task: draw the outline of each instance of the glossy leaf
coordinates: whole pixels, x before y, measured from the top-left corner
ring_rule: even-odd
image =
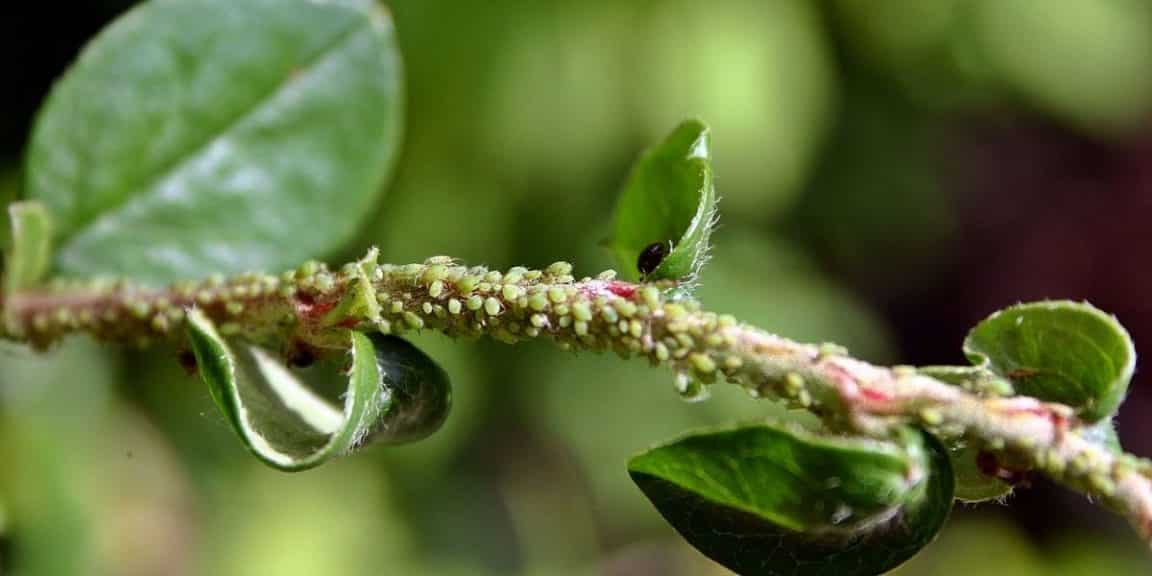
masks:
[[[878,575],[899,565],[933,539],[950,512],[953,496],[953,476],[943,448],[929,435],[908,430],[894,442],[816,436],[802,431],[758,425],[693,434],[639,455],[629,463],[630,475],[662,514],[697,550],[742,575]]]
[[[663,141],[645,152],[635,166],[618,201],[614,218],[614,236],[610,243],[620,270],[631,277],[652,280],[693,281],[706,260],[710,236],[715,220],[717,198],[714,191],[711,165],[709,128],[700,121],[691,120],[681,124]],[[653,250],[671,243],[665,255],[649,260],[651,266],[637,266],[642,254],[647,250]],[[642,275],[640,268],[651,271]]]
[[[152,282],[258,269],[281,269],[333,250],[349,239],[376,200],[394,161],[401,121],[401,65],[389,16],[372,0],[307,1],[303,0],[159,0],[139,5],[100,33],[53,89],[35,124],[27,159],[27,195],[48,205],[61,226],[56,266],[69,275],[121,274]]]
[[[228,344],[200,311],[190,310],[188,336],[201,376],[219,407],[250,450],[269,465],[285,470],[299,470],[314,467],[333,457],[347,454],[370,442],[401,443],[422,439],[440,427],[450,410],[450,388],[447,376],[430,358],[400,338],[349,331],[351,362],[342,407],[337,407],[305,383],[302,378],[259,347]]]
[[[37,202],[17,202],[8,207],[12,236],[10,249],[6,256],[4,275],[4,292],[9,294],[35,286],[42,280],[49,267],[51,258],[53,227],[50,215],[43,205]]]
[[[1017,393],[1077,407],[1081,417],[1092,422],[1105,418],[1114,412],[1123,398],[1134,370],[1136,355],[1131,338],[1123,326],[1113,317],[1088,304],[1068,301],[1044,301],[1013,306],[989,316],[969,333],[964,343],[964,352],[974,364],[987,368],[1011,380]]]

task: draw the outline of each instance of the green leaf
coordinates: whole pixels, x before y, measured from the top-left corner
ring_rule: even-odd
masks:
[[[1017,393],[1047,401],[1063,403],[1078,409],[1080,417],[1089,421],[1101,420],[1112,414],[1123,399],[1134,370],[1136,355],[1130,335],[1115,318],[1086,303],[1066,301],[1043,301],[1014,306],[993,314],[973,328],[964,342],[964,351],[973,364],[986,368],[1011,380]]]
[[[6,256],[6,266],[4,272],[4,293],[10,294],[33,287],[40,283],[48,269],[52,256],[52,244],[53,226],[51,216],[41,203],[30,201],[13,203],[8,208],[12,237],[10,250]]]
[[[267,352],[257,346],[231,346],[200,311],[189,310],[188,336],[202,378],[208,386],[213,398],[246,445],[259,459],[282,470],[301,470],[318,465],[333,457],[349,453],[370,442],[401,443],[419,440],[434,432],[444,421],[451,405],[450,385],[446,374],[436,363],[406,341],[396,337],[348,331],[351,361],[342,408],[338,408]]]
[[[700,121],[690,120],[681,124],[663,141],[645,152],[634,167],[616,206],[613,238],[610,245],[621,271],[630,277],[648,280],[674,280],[692,282],[706,260],[710,235],[715,222],[717,198],[714,191],[711,165],[709,128]],[[637,260],[645,250],[654,246],[666,247],[671,242],[671,247],[663,257],[651,259],[650,272],[642,275]]]
[[[154,283],[256,269],[281,269],[333,250],[350,239],[373,206],[394,163],[401,122],[401,66],[389,15],[372,0],[161,0],[141,4],[104,30],[85,50],[52,91],[35,124],[27,159],[27,195],[46,204],[60,224],[56,266],[67,275],[123,274]]]
[[[928,434],[907,430],[894,442],[836,437],[822,437],[799,431],[755,425],[693,434],[641,454],[629,462],[630,475],[660,512],[693,546],[712,559],[742,575],[867,575],[884,573],[903,562],[932,540],[949,514],[953,497],[953,478],[947,458],[938,442]]]

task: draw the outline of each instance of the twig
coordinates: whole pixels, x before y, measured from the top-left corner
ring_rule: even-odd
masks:
[[[737,321],[734,317],[701,310],[695,301],[669,299],[665,285],[621,282],[609,273],[576,281],[567,263],[558,262],[541,271],[516,268],[503,272],[459,265],[447,257],[433,257],[421,265],[377,265],[373,254],[334,273],[314,262],[280,276],[253,274],[153,289],[119,282],[56,284],[40,290],[8,295],[2,305],[6,337],[44,348],[71,333],[86,333],[107,341],[144,346],[163,340],[182,345],[185,310],[197,306],[227,334],[263,342],[279,342],[287,354],[302,347],[329,348],[347,340],[331,336],[343,329],[378,330],[396,333],[427,328],[455,336],[488,336],[509,342],[547,337],[565,349],[608,350],[673,368],[680,377],[707,383],[722,379],[761,395],[813,410],[832,430],[882,437],[898,425],[920,425],[945,438],[956,438],[1025,465],[1074,490],[1092,496],[1127,517],[1147,543],[1152,541],[1152,462],[1113,450],[1091,438],[1091,431],[1069,407],[1025,397],[1002,397],[990,390],[964,388],[933,379],[907,367],[883,368],[854,359],[837,346],[800,344]]]

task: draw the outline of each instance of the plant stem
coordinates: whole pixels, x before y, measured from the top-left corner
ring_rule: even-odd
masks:
[[[185,310],[199,307],[226,335],[281,344],[286,354],[303,346],[325,349],[347,340],[332,336],[346,329],[379,330],[392,333],[428,329],[454,336],[488,336],[510,342],[547,337],[566,350],[608,350],[673,368],[679,376],[708,384],[720,379],[742,386],[752,394],[812,410],[834,431],[882,438],[896,427],[911,424],[1019,462],[1072,489],[1093,496],[1128,518],[1146,542],[1152,542],[1152,462],[1113,450],[1092,438],[1092,427],[1078,419],[1071,408],[1026,397],[1004,397],[974,381],[968,389],[933,379],[909,367],[883,368],[850,357],[837,346],[795,343],[729,317],[702,310],[695,301],[670,297],[672,284],[635,284],[615,280],[612,274],[576,281],[567,263],[556,263],[543,270],[516,268],[503,272],[464,267],[445,257],[434,257],[422,264],[377,265],[374,253],[333,273],[317,262],[280,276],[253,274],[153,289],[120,282],[54,284],[38,290],[11,294],[0,304],[5,320],[2,335],[43,348],[72,333],[86,333],[107,341],[144,346],[163,340],[182,345]]]

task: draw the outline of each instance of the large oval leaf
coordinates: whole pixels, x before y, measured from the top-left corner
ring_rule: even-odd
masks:
[[[401,119],[401,71],[390,19],[372,0],[159,0],[139,5],[100,34],[54,88],[36,122],[28,153],[27,195],[48,205],[59,224],[61,234],[56,266],[71,275],[122,274],[153,282],[256,269],[282,269],[332,250],[350,238],[374,202],[393,163]]]
[[[631,277],[652,280],[693,280],[705,261],[716,212],[716,199],[712,177],[709,128],[700,121],[690,120],[681,124],[664,140],[644,153],[635,166],[618,201],[614,218],[614,235],[610,244],[621,272]]]
[[[248,448],[264,462],[282,470],[303,470],[372,442],[399,443],[419,440],[437,430],[447,417],[451,401],[449,378],[435,362],[401,338],[376,334],[371,336],[349,330],[351,361],[342,408],[335,406],[265,350],[258,347],[229,345],[200,311],[189,310],[188,337],[202,379],[206,382],[214,399]]]
[[[964,343],[964,352],[974,364],[987,368],[1011,380],[1017,393],[1078,408],[1082,418],[1093,422],[1110,416],[1122,401],[1135,367],[1136,354],[1130,335],[1114,317],[1088,304],[1069,301],[1044,301],[1017,305],[994,313],[971,330]]]
[[[926,434],[907,430],[897,442],[821,437],[794,430],[758,425],[694,434],[639,455],[629,463],[630,475],[662,514],[697,550],[742,575],[878,575],[899,565],[933,539],[950,512],[953,496],[953,477],[946,454],[935,439]]]

